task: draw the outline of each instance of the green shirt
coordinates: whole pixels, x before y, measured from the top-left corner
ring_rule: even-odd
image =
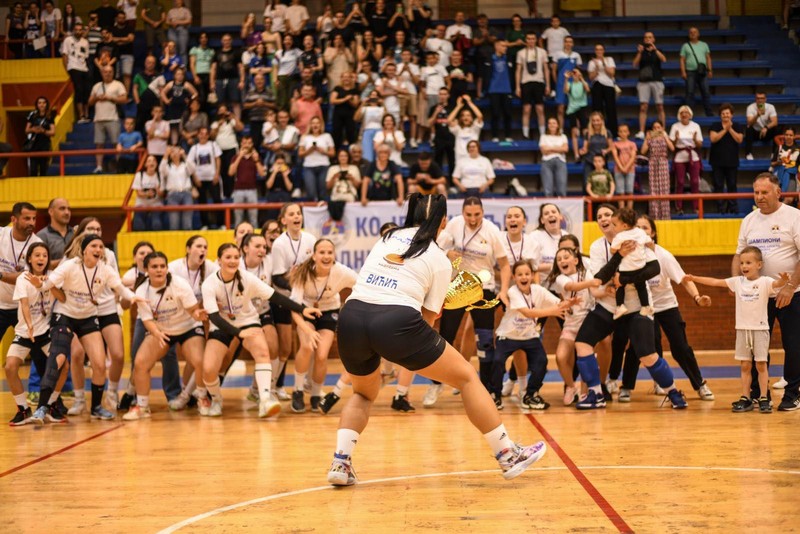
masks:
[[[145,14],[150,20],[155,21],[159,21],[164,13],[164,9],[160,2],[156,1],[151,1],[144,6]],[[158,29],[163,29],[164,25],[162,24]],[[152,28],[148,23],[148,27]]]
[[[195,46],[190,50],[189,55],[196,58],[196,72],[199,74],[209,74],[211,69],[211,64],[215,53],[213,49],[209,47],[204,49],[199,46]]]
[[[568,98],[568,106],[566,112],[569,115],[583,108],[588,106],[587,94],[582,83],[573,81],[571,78],[568,82],[568,90],[567,94]]]
[[[606,196],[610,194],[611,186],[614,182],[614,178],[608,170],[604,169],[599,171],[593,170],[589,176],[588,181],[591,186],[592,193],[599,196]]]
[[[506,39],[509,43],[518,40],[522,40],[524,43],[526,38],[526,33],[523,29],[519,31],[512,29],[506,33]],[[517,53],[525,46],[514,46],[508,48],[508,55],[513,64],[515,64]]]
[[[690,43],[684,43],[680,51],[680,56],[685,58],[686,68],[687,71],[696,71],[697,69],[698,62],[707,66],[707,54],[710,55],[710,50],[707,44],[702,41],[697,41],[699,42],[690,45]],[[697,60],[694,59],[696,55]]]

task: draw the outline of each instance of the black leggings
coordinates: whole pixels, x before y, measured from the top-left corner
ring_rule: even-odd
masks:
[[[617,132],[618,124],[616,102],[616,92],[614,88],[603,85],[596,81],[591,87],[592,107],[592,111],[597,111],[602,113],[605,119],[605,124],[608,130],[614,134]]]
[[[50,162],[50,157],[29,157],[29,176],[33,177],[38,176],[47,176],[47,172]]]
[[[333,129],[332,136],[337,150],[344,144],[350,145],[356,142],[357,138],[357,131],[356,124],[354,120],[354,113],[347,110],[343,112],[335,109],[333,116]]]
[[[202,205],[207,203],[208,199],[211,198],[213,202],[217,204],[221,203],[220,188],[219,184],[214,184],[210,181],[201,181],[198,189],[199,195],[197,203]],[[200,211],[200,215],[203,226],[220,226],[220,222],[219,213],[208,211]]]
[[[511,138],[511,95],[507,94],[503,94],[489,93],[492,117],[491,118],[491,134],[493,138],[499,138],[500,121],[502,117],[504,132],[506,138]]]

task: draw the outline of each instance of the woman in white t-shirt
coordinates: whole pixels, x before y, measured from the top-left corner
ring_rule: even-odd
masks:
[[[342,299],[346,299],[355,283],[358,275],[352,269],[335,261],[335,247],[329,239],[320,239],[315,243],[313,255],[300,265],[292,274],[290,278],[292,300],[304,305],[319,308],[322,313],[320,317],[309,321],[296,313],[292,314],[300,332],[300,347],[295,356],[295,390],[292,394],[292,412],[301,413],[305,411],[303,389],[311,358],[313,355],[314,363],[311,382],[312,386],[310,402],[312,411],[318,412],[323,393],[322,389],[327,371],[327,360],[335,335]],[[310,336],[304,330],[310,330],[314,335]]]
[[[340,148],[337,154],[337,164],[331,166],[328,170],[326,178],[326,185],[331,200],[338,201],[353,202],[358,200],[362,180],[359,168],[351,163],[351,159],[349,151],[345,148]]]
[[[678,115],[679,121],[673,124],[668,135],[675,147],[675,153],[673,163],[675,178],[675,192],[683,195],[686,176],[688,171],[691,191],[694,195],[699,192],[699,183],[702,167],[702,163],[698,149],[702,147],[703,137],[700,126],[692,120],[693,112],[689,106],[684,105],[679,108]],[[678,215],[683,213],[683,201],[676,199],[675,204]],[[695,212],[698,210],[698,200],[692,202]]]
[[[566,155],[569,151],[568,140],[561,130],[557,119],[551,117],[547,122],[547,129],[545,135],[542,135],[539,141],[539,147],[542,155],[541,172],[542,188],[545,197],[565,197],[567,193],[567,172]]]
[[[450,220],[436,242],[446,251],[450,261],[461,259],[460,269],[474,273],[485,271],[489,274],[483,284],[484,297],[487,301],[497,298],[507,305],[508,301],[507,294],[511,277],[511,270],[502,241],[500,230],[495,224],[484,218],[484,212],[481,200],[476,197],[468,197],[463,203],[462,214]],[[493,309],[477,309],[470,310],[470,315],[474,323],[477,342],[477,351],[480,363],[480,379],[488,388],[490,383],[495,348],[493,335],[495,314]],[[443,310],[439,332],[448,343],[453,343],[465,312],[464,308],[453,310]],[[427,407],[433,406],[440,391],[441,385],[433,384],[422,404]],[[494,274],[495,265],[499,266],[501,283],[498,293]],[[500,397],[494,397],[499,408],[502,404]]]
[[[136,173],[131,187],[136,193],[136,198],[134,206],[143,207],[162,206],[162,181],[158,169],[158,163],[155,155],[147,155],[143,169]],[[135,213],[133,221],[133,231],[158,231],[162,229],[161,212],[143,211]]]
[[[616,66],[613,58],[605,56],[605,47],[601,44],[595,44],[595,56],[589,60],[587,67],[589,78],[592,82],[591,90],[592,104],[593,111],[602,113],[606,120],[606,127],[613,132],[618,130],[616,99],[615,78]]]
[[[159,166],[159,173],[163,182],[162,188],[166,196],[166,204],[172,206],[182,205],[186,206],[194,204],[192,189],[196,184],[200,184],[203,191],[209,191],[211,187],[203,188],[200,181],[194,182],[193,177],[196,169],[195,162],[187,160],[185,152],[181,147],[169,147]],[[193,211],[172,211],[168,213],[169,230],[191,230],[193,226]],[[207,225],[210,218],[209,212],[202,211],[201,216],[202,224]],[[205,203],[205,198],[200,200]]]
[[[279,0],[266,0],[263,15],[265,17],[270,17],[272,22],[271,29],[274,32],[282,33],[286,31],[285,21],[286,11],[286,6]]]
[[[318,310],[298,305],[263,282],[258,277],[240,269],[240,252],[234,243],[227,243],[220,246],[217,255],[220,269],[202,284],[203,305],[213,326],[204,350],[202,381],[205,387],[198,387],[199,411],[201,415],[214,417],[222,415],[222,399],[219,376],[222,362],[232,342],[237,338],[255,361],[255,377],[259,390],[259,418],[272,417],[280,413],[280,404],[270,393],[272,378],[272,370],[267,342],[261,327],[257,306],[263,301],[268,300],[278,303],[309,318],[318,316]],[[208,401],[205,391],[211,394],[212,400]]]
[[[50,355],[55,358],[53,364],[60,368],[70,356],[73,336],[77,336],[91,362],[92,376],[91,417],[108,421],[114,418],[114,414],[102,406],[103,394],[106,378],[106,353],[104,341],[115,340],[110,336],[106,340],[101,333],[100,312],[100,298],[107,287],[128,303],[135,300],[134,294],[123,285],[116,269],[103,260],[106,251],[101,238],[96,234],[83,234],[80,238],[80,256],[64,260],[45,282],[37,278],[29,279],[34,287],[43,289],[60,288],[66,296],[65,302],[56,302],[51,332],[52,341]],[[112,346],[108,346],[112,359],[112,366],[118,365],[121,371],[122,362],[116,356],[117,351],[112,352]],[[76,366],[84,367],[82,362],[73,361],[73,371]],[[83,382],[74,382],[76,386],[76,404],[78,401],[78,385]],[[118,324],[119,342],[121,348],[121,328]],[[117,322],[119,317],[116,313],[116,303],[112,303]],[[46,377],[42,379],[45,387]]]
[[[522,379],[526,384],[524,389],[520,389],[521,409],[544,410],[551,406],[539,395],[547,370],[547,354],[541,342],[537,319],[551,316],[563,318],[570,305],[570,301],[562,301],[544,288],[534,283],[535,270],[529,261],[523,260],[514,264],[513,271],[515,283],[509,290],[509,304],[496,331],[497,343],[490,390],[496,399],[501,397],[502,383],[506,360],[517,351],[524,351],[527,365],[531,372],[529,380]]]
[[[467,145],[468,157],[459,159],[457,157],[455,168],[452,174],[453,184],[463,193],[467,196],[482,196],[486,191],[490,189],[495,179],[495,173],[490,160],[480,154],[480,146],[478,140],[471,140]]]
[[[137,306],[139,318],[148,332],[136,353],[135,358],[133,377],[136,393],[136,405],[123,416],[124,420],[132,421],[150,417],[149,398],[152,369],[156,363],[167,355],[170,348],[179,345],[183,356],[195,369],[202,369],[205,341],[205,331],[201,321],[205,319],[205,314],[199,304],[189,283],[181,277],[173,276],[168,270],[168,259],[162,252],[152,252],[144,260],[144,267],[148,277],[136,290],[136,295],[143,301]]]
[[[448,117],[449,128],[455,139],[455,154],[456,164],[462,159],[469,157],[467,149],[467,146],[470,141],[479,141],[481,131],[484,125],[483,116],[479,108],[473,103],[468,95],[462,95],[458,100],[456,106]]]
[[[46,279],[49,268],[50,256],[48,246],[40,241],[30,245],[26,252],[25,262],[29,269],[27,273],[18,277],[14,287],[13,300],[18,303],[17,314],[17,324],[14,330],[14,338],[6,354],[5,373],[9,388],[17,406],[17,411],[10,422],[10,426],[19,426],[45,419],[52,422],[65,422],[64,417],[53,408],[47,409],[41,420],[31,421],[32,412],[27,403],[24,388],[19,376],[19,369],[29,354],[40,377],[45,376],[50,343],[50,318],[55,300],[65,300],[63,292],[58,289],[43,290],[35,288],[28,278],[33,276]],[[67,380],[68,362],[63,367],[53,390],[44,400],[47,406],[58,399],[63,383]]]
[[[334,156],[334,144],[332,136],[324,131],[320,117],[314,117],[310,120],[308,133],[301,137],[298,147],[298,156],[303,159],[303,177],[307,197],[314,200],[323,200],[327,198],[326,178],[328,169],[330,165],[330,158]]]
[[[354,118],[357,122],[361,122],[363,159],[371,162],[375,160],[374,138],[382,128],[381,121],[387,111],[377,90],[373,89],[361,103],[355,114]]]
[[[385,113],[381,120],[381,130],[377,132],[373,140],[373,147],[376,151],[378,147],[385,144],[390,148],[390,160],[400,167],[406,167],[407,165],[402,158],[402,152],[405,146],[406,140],[403,131],[397,128],[397,123],[393,114]]]
[[[559,247],[559,239],[568,233],[562,227],[563,216],[558,206],[553,203],[545,203],[540,206],[540,214],[538,220],[539,224],[536,230],[531,233],[531,236],[539,245],[541,257],[538,267],[539,273],[543,275],[548,275],[552,269],[556,253]]]
[[[339,353],[346,370],[352,377],[354,394],[348,401],[341,415],[332,465],[328,473],[328,482],[339,487],[357,483],[350,458],[359,437],[368,423],[370,409],[381,389],[381,357],[435,380],[439,380],[459,389],[470,420],[489,442],[507,480],[516,477],[546,452],[544,443],[522,448],[512,442],[484,386],[479,381],[472,366],[449,344],[444,341],[431,327],[444,302],[452,271],[450,261],[434,241],[446,223],[446,198],[441,195],[423,195],[415,193],[410,196],[404,227],[390,231],[377,242],[365,261],[351,295],[340,314],[338,330]]]

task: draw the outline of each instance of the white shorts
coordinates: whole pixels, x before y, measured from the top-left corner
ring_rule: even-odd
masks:
[[[582,314],[580,315],[568,315],[562,327],[560,339],[571,341],[575,341],[578,332],[587,314]]]
[[[660,81],[653,81],[649,82],[637,82],[637,89],[638,97],[640,103],[649,103],[652,97],[655,104],[663,104],[664,100],[664,83]]]
[[[30,339],[24,338],[20,340],[22,342],[17,342],[16,336],[15,339],[9,347],[7,353],[7,357],[14,357],[24,361],[28,356],[33,348],[33,344]],[[40,348],[46,356],[49,352],[50,342]]]
[[[768,354],[770,341],[770,334],[768,330],[736,330],[735,359],[739,361],[747,361],[766,362]]]

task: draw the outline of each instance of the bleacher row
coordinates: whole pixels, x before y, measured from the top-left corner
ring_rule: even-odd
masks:
[[[668,17],[648,17],[564,19],[563,24],[572,34],[585,63],[592,56],[594,43],[601,42],[606,46],[606,55],[614,58],[617,64],[617,83],[623,92],[617,100],[619,121],[629,125],[633,134],[638,130],[638,99],[636,95],[637,71],[631,62],[645,30],[655,31],[658,48],[666,54],[668,60],[664,67],[666,92],[664,101],[667,118],[667,130],[675,121],[678,107],[684,103],[684,83],[679,74],[678,51],[685,40],[688,26],[698,26],[701,30],[701,39],[709,43],[714,63],[714,76],[709,82],[712,94],[711,103],[714,108],[725,102],[733,104],[736,111],[734,120],[744,125],[744,108],[754,101],[753,94],[757,88],[768,91],[767,101],[776,106],[781,125],[800,124],[800,115],[795,115],[800,96],[800,83],[792,76],[773,76],[773,71],[779,66],[772,60],[759,59],[759,55],[770,45],[751,38],[752,34],[778,34],[787,44],[791,42],[772,20],[764,18],[734,19],[732,29],[718,29],[718,18],[713,16]],[[501,177],[518,177],[529,190],[535,190],[540,167],[537,141],[522,138],[519,119],[512,124],[515,133],[513,142],[492,143],[486,130],[482,138],[481,151],[489,158],[497,157],[511,161],[516,168],[496,172]],[[755,160],[746,160],[742,150],[740,165],[740,182],[746,184],[751,176],[768,168],[771,147],[756,143]],[[77,125],[60,148],[64,150],[93,148],[91,125]],[[238,42],[239,26],[191,28],[193,42],[201,30],[208,33],[213,47],[224,33],[232,33]],[[66,174],[87,174],[93,170],[93,159],[89,156],[67,159]],[[582,163],[569,163],[570,191],[580,194],[582,190]],[[703,127],[705,148],[709,147],[708,128],[718,118],[701,116],[703,111],[696,109],[695,121]],[[523,26],[541,32],[550,21],[539,19],[526,19]],[[431,148],[424,142],[417,150],[407,146],[403,156],[409,164],[414,161],[415,153]],[[488,101],[476,100],[477,105],[484,111],[487,131],[490,120]],[[510,28],[510,19],[494,19],[489,25],[499,29]],[[548,115],[555,115],[555,103],[548,99],[545,104]],[[519,117],[520,102],[513,98],[514,117]],[[655,109],[651,105],[649,120],[656,118]],[[505,190],[504,184],[498,182],[495,191]],[[747,27],[746,32],[737,28],[738,22]],[[710,166],[704,160],[704,171],[710,171]],[[761,32],[752,32],[754,23]],[[646,173],[646,168],[638,168],[640,172]],[[144,40],[140,34],[136,41]]]

